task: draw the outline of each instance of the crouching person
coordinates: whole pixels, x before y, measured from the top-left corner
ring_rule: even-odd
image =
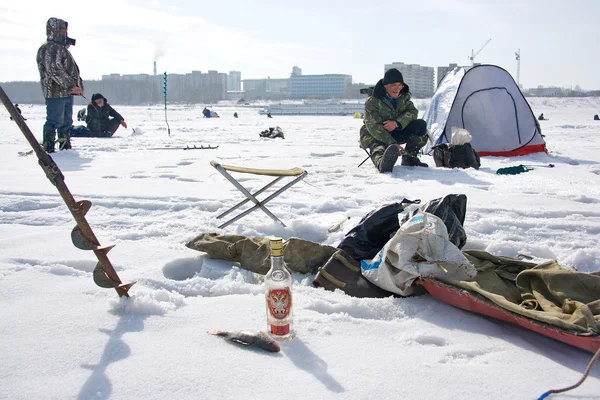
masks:
[[[123,117],[108,104],[107,99],[103,97],[101,93],[97,93],[92,96],[92,101],[88,106],[86,119],[87,127],[95,136],[102,137],[112,137],[120,125],[126,128],[128,127]]]
[[[399,145],[406,144],[401,164],[405,166],[418,166],[427,167],[428,165],[420,161],[417,155],[419,150],[427,143],[427,126],[425,120],[417,119],[418,111],[410,99],[409,86],[405,84],[401,73],[396,69],[390,69],[385,73],[384,78],[378,81],[371,94],[365,103],[365,110],[364,123],[360,131],[360,146],[368,151],[374,164],[380,172],[391,172],[400,154]]]

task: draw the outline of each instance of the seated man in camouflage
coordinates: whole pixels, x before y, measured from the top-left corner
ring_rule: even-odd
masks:
[[[396,69],[390,69],[385,73],[384,78],[378,81],[365,103],[365,112],[364,123],[360,131],[360,144],[362,148],[368,150],[374,164],[380,172],[391,172],[400,153],[399,144],[406,144],[401,164],[405,166],[420,166],[425,167],[429,166],[418,159],[417,152],[427,143],[427,126],[425,120],[417,119],[418,111],[410,99],[409,86],[405,84],[401,73]]]
[[[87,127],[95,136],[102,137],[112,137],[120,125],[126,128],[128,127],[123,117],[110,106],[105,98],[99,93],[97,93],[92,96],[92,102],[87,107],[87,114],[86,119]]]

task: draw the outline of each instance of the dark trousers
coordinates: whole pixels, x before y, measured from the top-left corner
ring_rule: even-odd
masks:
[[[406,153],[410,155],[416,156],[419,150],[426,144],[428,139],[427,132],[427,125],[425,121],[421,119],[417,119],[409,123],[404,129],[397,129],[391,132],[390,133],[397,143],[402,144],[406,144],[405,149]]]
[[[87,126],[89,130],[93,132],[97,136],[105,136],[104,133],[110,133],[110,136],[116,132],[120,125],[120,120],[114,118],[111,119],[98,121],[99,120],[90,121]]]
[[[43,131],[50,131],[54,132],[55,130],[59,133],[68,133],[73,123],[72,117],[73,111],[73,96],[67,96],[69,97],[57,98],[49,98],[45,100],[46,104],[46,121],[43,127]]]

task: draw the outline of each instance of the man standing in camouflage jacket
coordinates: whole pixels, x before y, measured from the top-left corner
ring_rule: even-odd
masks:
[[[410,99],[409,86],[405,84],[401,72],[394,68],[386,72],[383,79],[379,80],[373,90],[371,96],[365,101],[365,111],[364,124],[360,131],[360,143],[362,148],[369,150],[373,162],[380,172],[391,172],[400,153],[399,144],[406,144],[401,165],[428,167],[418,159],[417,152],[427,143],[427,126],[425,120],[417,119],[418,111]]]
[[[70,130],[72,125],[73,103],[73,95],[83,95],[83,82],[80,76],[79,69],[72,55],[68,50],[69,45],[75,45],[75,40],[68,37],[68,22],[57,18],[50,18],[47,22],[46,26],[47,42],[40,47],[37,54],[37,62],[40,75],[42,91],[45,98],[47,112],[46,121],[43,128],[43,147],[49,153],[54,152],[56,133],[58,131],[59,149],[71,149]]]

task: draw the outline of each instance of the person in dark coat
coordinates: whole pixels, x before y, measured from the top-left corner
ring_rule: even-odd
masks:
[[[233,114],[234,118],[238,118],[238,113],[236,112],[234,112],[234,116]]]
[[[20,108],[19,109],[19,104],[14,104],[14,106],[20,116],[21,114],[22,116],[22,112]],[[11,115],[10,120],[13,120],[13,118]],[[28,120],[25,118],[23,118],[23,120]]]
[[[84,89],[78,66],[68,49],[71,45],[75,45],[75,40],[68,37],[68,22],[54,17],[48,19],[46,26],[47,41],[38,49],[36,59],[40,76],[41,88],[45,99],[46,109],[46,121],[43,127],[43,147],[46,152],[51,153],[55,151],[56,132],[58,133],[59,149],[71,149],[70,134],[70,129],[72,125],[73,95],[83,95]]]
[[[600,118],[598,114],[594,115],[594,120],[600,120]]]
[[[86,119],[87,127],[92,133],[99,137],[111,137],[116,131],[120,125],[127,129],[127,124],[122,116],[109,105],[107,100],[101,93],[97,93],[92,96],[92,101],[88,106]]]
[[[546,118],[545,118],[543,113],[541,113],[538,118],[538,120],[543,121],[541,120],[546,120]]]
[[[77,114],[77,120],[80,121],[85,121],[86,119],[86,108],[83,108],[79,110]]]

